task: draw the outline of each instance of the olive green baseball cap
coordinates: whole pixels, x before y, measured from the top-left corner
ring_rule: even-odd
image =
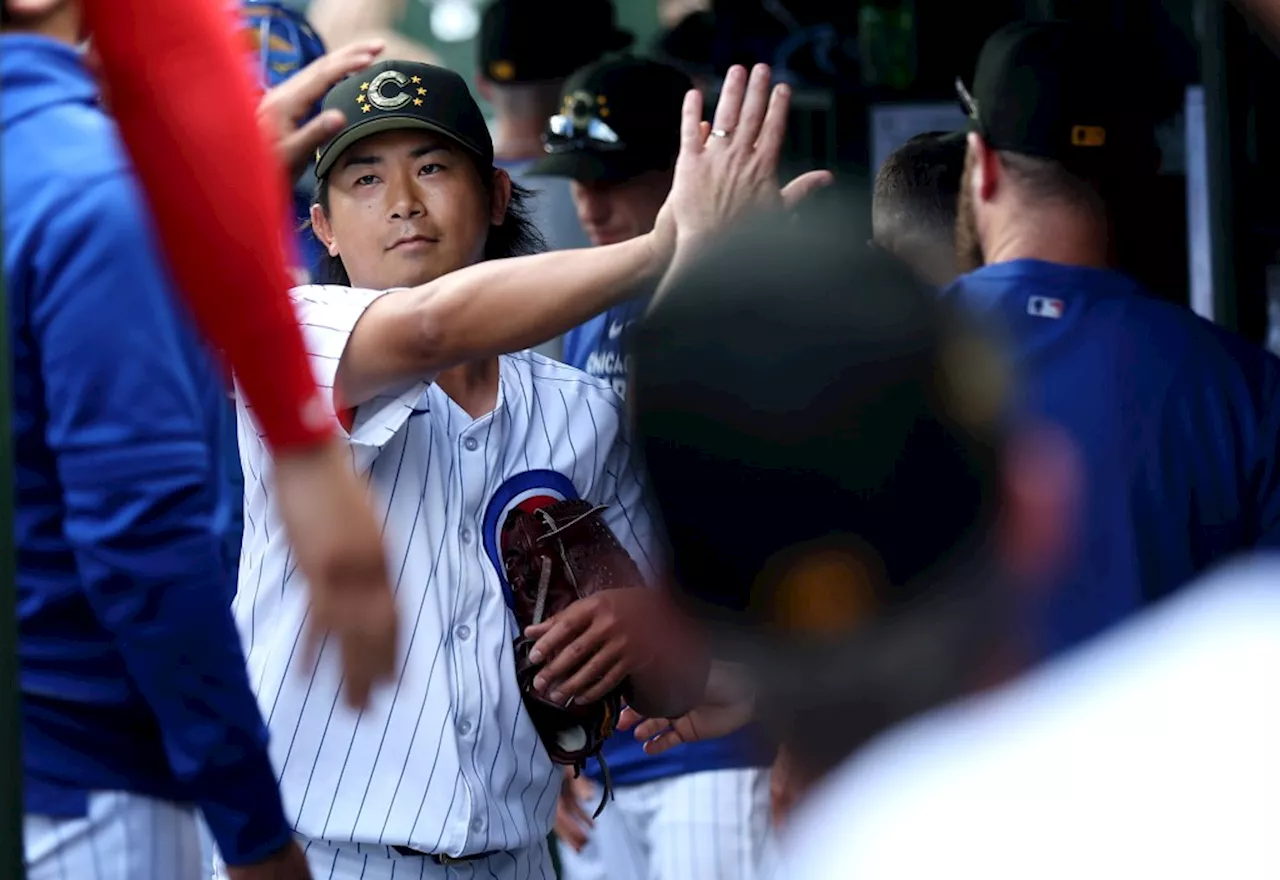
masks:
[[[418,129],[439,133],[455,141],[479,159],[485,167],[492,165],[494,152],[491,135],[483,115],[463,78],[453,71],[433,65],[409,61],[387,60],[374,65],[347,78],[332,88],[324,99],[323,110],[341,110],[348,124],[316,153],[316,177],[324,178],[338,158],[352,144],[378,133],[395,130]]]

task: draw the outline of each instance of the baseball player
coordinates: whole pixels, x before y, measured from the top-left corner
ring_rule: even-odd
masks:
[[[340,703],[341,670],[326,643],[308,653],[301,636],[309,610],[308,596],[277,523],[271,496],[271,462],[249,413],[241,411],[241,445],[246,474],[248,527],[236,612],[290,816],[316,873],[322,877],[461,876],[526,877],[549,869],[547,841],[560,780],[523,706],[512,659],[513,622],[504,590],[502,529],[511,511],[575,496],[605,505],[610,527],[642,568],[654,569],[652,527],[627,438],[621,403],[608,385],[532,354],[493,356],[553,336],[627,296],[630,286],[680,264],[727,219],[755,206],[779,204],[775,178],[789,96],[784,86],[770,93],[768,69],[734,69],[717,112],[717,136],[704,136],[697,92],[685,97],[680,166],[663,227],[612,247],[501,259],[528,247],[532,240],[504,172],[495,170],[489,131],[465,84],[456,74],[428,65],[387,61],[361,72],[331,90],[324,105],[347,112],[351,122],[319,153],[313,225],[329,256],[323,276],[335,282],[293,292],[316,372],[346,420],[353,466],[367,478],[384,515],[384,531],[403,615],[403,674],[359,713]],[[539,631],[531,658],[546,665],[533,684],[551,700],[591,702],[629,675],[637,706],[687,706],[701,690],[695,658],[681,651],[652,655],[659,636],[632,633],[628,625],[649,605],[649,590],[610,590],[570,606]]]
[[[16,478],[15,532],[25,799],[24,846],[29,878],[95,877],[112,880],[196,880],[200,875],[197,811],[202,812],[238,878],[308,878],[302,851],[291,839],[227,599],[232,563],[224,537],[233,505],[220,451],[227,414],[223,381],[171,287],[147,213],[114,129],[98,107],[98,92],[76,48],[81,22],[76,4],[4,5],[0,81],[3,85],[4,265],[15,363],[13,436]]]
[[[1019,22],[996,31],[983,46],[971,87],[960,89],[972,116],[956,236],[964,274],[946,295],[1001,322],[1025,371],[1024,414],[1064,426],[1080,449],[1086,482],[1078,550],[1039,604],[1039,638],[1046,651],[1062,650],[1101,631],[1144,605],[1162,598],[1217,561],[1252,547],[1280,545],[1280,359],[1178,306],[1159,301],[1113,265],[1127,197],[1156,167],[1153,129],[1142,117],[1140,80],[1123,48],[1085,24],[1058,22]],[[1180,352],[1179,368],[1167,367],[1169,352]]]
[[[914,136],[888,156],[877,172],[873,188],[872,211],[873,242],[911,265],[929,283],[942,287],[954,280],[957,274],[955,236],[959,194],[966,146],[964,132],[929,132]]]
[[[615,795],[613,805],[593,821],[590,817],[605,778],[598,764],[590,768],[589,778],[567,776],[556,820],[562,875],[567,880],[595,878],[750,878],[767,833],[769,756],[748,730],[724,739],[707,740],[650,757],[629,734],[612,737],[603,752]],[[545,137],[547,155],[532,167],[531,174],[569,178],[580,221],[595,246],[605,246],[649,233],[670,190],[678,151],[681,104],[693,81],[674,67],[624,54],[590,65],[570,78]],[[564,361],[610,383],[623,396],[627,386],[626,329],[644,313],[651,290],[645,292],[569,331],[564,337]],[[697,835],[687,833],[692,824],[700,828]]]

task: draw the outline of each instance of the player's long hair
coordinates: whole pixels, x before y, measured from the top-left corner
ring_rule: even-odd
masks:
[[[535,192],[513,181],[510,201],[502,225],[490,225],[483,256],[484,260],[502,259],[541,253],[547,249],[545,238],[534,222],[532,215],[532,202]],[[351,287],[350,279],[340,257],[324,253],[320,260],[316,283]],[[316,187],[315,202],[328,217],[330,209],[328,177],[319,180]],[[486,182],[492,179],[492,173],[481,175]],[[486,198],[490,189],[486,186]]]

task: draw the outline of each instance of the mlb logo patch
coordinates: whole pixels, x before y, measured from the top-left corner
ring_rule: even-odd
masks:
[[[1065,310],[1065,303],[1059,299],[1037,296],[1029,297],[1027,311],[1029,315],[1046,318],[1057,319],[1061,318]]]

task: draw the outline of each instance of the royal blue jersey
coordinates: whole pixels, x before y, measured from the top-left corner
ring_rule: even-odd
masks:
[[[564,333],[562,361],[593,376],[609,381],[620,396],[626,396],[629,359],[627,345],[628,328],[642,317],[649,297],[643,296],[628,301],[613,308]]]
[[[3,116],[4,270],[14,362],[13,431],[17,608],[26,811],[60,817],[85,816],[91,791],[126,791],[199,806],[229,864],[253,863],[278,850],[290,836],[266,747],[266,730],[249,683],[230,607],[237,497],[231,489],[234,462],[225,451],[231,413],[221,376],[171,285],[149,217],[114,126],[98,107],[96,86],[74,49],[40,36],[0,36],[0,112]]]
[[[1050,652],[1069,647],[1187,583],[1214,563],[1238,551],[1280,544],[1280,359],[1181,307],[1152,299],[1132,279],[1115,272],[1025,260],[987,266],[958,280],[948,292],[975,310],[997,317],[1011,344],[1021,385],[1019,403],[1025,416],[1061,427],[1074,442],[1083,468],[1082,497],[1066,567],[1046,596],[1037,621],[1043,646]]]

